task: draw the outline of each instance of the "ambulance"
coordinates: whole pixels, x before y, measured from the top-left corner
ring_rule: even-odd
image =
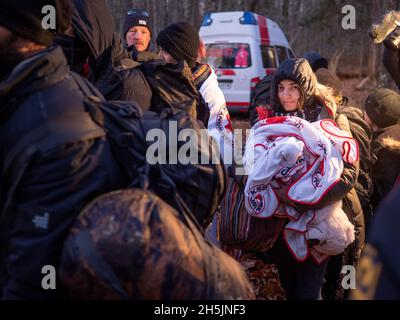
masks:
[[[234,12],[223,12],[209,13],[205,15],[199,33],[206,47],[206,62],[214,68],[218,77],[219,86],[224,93],[229,112],[247,112],[250,104],[250,94],[260,79],[274,71],[283,60],[294,57],[294,54],[284,33],[277,23],[265,17],[249,11],[236,11]]]

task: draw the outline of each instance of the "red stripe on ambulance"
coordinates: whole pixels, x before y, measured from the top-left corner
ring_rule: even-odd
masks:
[[[267,20],[265,17],[258,15],[257,16],[257,17],[259,28],[261,44],[264,45],[269,46],[270,44],[270,39],[267,24]]]

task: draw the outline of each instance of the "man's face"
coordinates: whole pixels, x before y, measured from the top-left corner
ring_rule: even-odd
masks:
[[[134,45],[136,49],[138,52],[142,52],[146,51],[149,45],[151,38],[151,34],[148,28],[146,27],[138,26],[134,26],[127,32],[126,39],[128,46]]]
[[[18,37],[9,30],[1,26],[0,27],[0,81],[4,79],[13,69],[19,63],[24,60],[24,56],[18,49]]]

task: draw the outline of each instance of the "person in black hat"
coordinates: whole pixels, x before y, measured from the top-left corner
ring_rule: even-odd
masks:
[[[4,299],[57,299],[65,296],[56,276],[63,241],[71,225],[85,204],[100,194],[117,189],[121,180],[118,166],[113,157],[103,129],[93,122],[86,109],[83,96],[70,72],[65,56],[60,46],[53,46],[53,32],[63,32],[69,24],[68,11],[70,0],[2,0],[0,14],[0,210],[0,296]],[[47,5],[52,5],[58,14],[56,30],[42,29],[42,8]]]
[[[124,25],[123,33],[123,37],[126,42],[128,51],[130,52],[134,61],[143,62],[156,59],[158,58],[158,54],[151,41],[153,33],[151,26],[150,15],[146,10],[131,9],[127,13]]]
[[[204,44],[202,46],[199,35],[192,25],[186,22],[173,23],[159,32],[156,41],[160,48],[160,56],[164,59],[166,63],[175,64],[185,61],[191,70],[195,85],[205,103],[197,110],[198,118],[201,119],[208,129],[209,133],[213,136],[219,147],[220,152],[225,164],[232,164],[233,147],[233,131],[229,113],[226,107],[226,103],[224,95],[219,87],[216,74],[210,65],[198,62],[202,55],[206,55],[206,50]]]
[[[365,111],[364,118],[370,125],[373,131],[371,147],[372,153],[375,158],[375,161],[372,166],[372,177],[374,188],[372,203],[375,209],[390,191],[393,187],[400,172],[400,95],[393,90],[381,88],[373,91],[367,98],[365,102]]]
[[[198,32],[194,28],[193,26],[185,22],[180,22],[171,25],[160,31],[156,41],[160,48],[160,54],[166,62],[175,63],[182,61],[185,61],[191,69],[195,67],[200,44],[200,40]]]
[[[142,52],[148,50],[152,36],[152,30],[150,24],[150,16],[148,12],[144,10],[131,9],[127,13],[124,25],[124,39],[126,40],[128,47],[134,46],[138,52]]]

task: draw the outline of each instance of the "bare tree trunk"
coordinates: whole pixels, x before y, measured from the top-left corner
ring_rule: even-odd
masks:
[[[196,30],[200,28],[202,17],[201,13],[200,12],[200,1],[196,0],[191,0],[191,19],[192,23]]]

